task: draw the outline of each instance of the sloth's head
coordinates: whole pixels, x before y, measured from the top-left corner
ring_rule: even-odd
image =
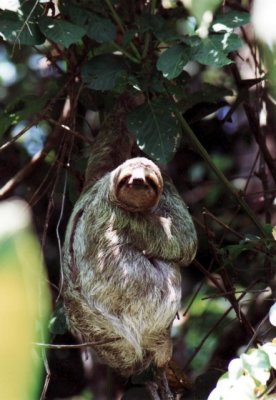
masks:
[[[148,211],[157,206],[163,189],[163,181],[161,173],[156,164],[146,158],[138,157],[127,160],[116,169],[113,172],[113,177],[112,200],[121,207],[129,211],[138,212]]]

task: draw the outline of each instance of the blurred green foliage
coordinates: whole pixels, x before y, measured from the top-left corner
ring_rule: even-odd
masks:
[[[42,372],[43,362],[41,353],[34,343],[47,339],[46,327],[50,305],[50,299],[46,281],[46,275],[42,261],[40,247],[31,227],[29,211],[26,204],[19,201],[0,203],[0,216],[2,223],[0,230],[0,318],[1,322],[0,339],[0,399],[20,399],[33,400],[37,399],[42,385]]]

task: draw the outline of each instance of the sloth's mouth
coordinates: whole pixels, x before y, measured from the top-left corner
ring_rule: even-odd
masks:
[[[129,189],[139,190],[152,189],[156,192],[158,192],[158,187],[151,177],[139,178],[134,178],[133,180],[131,175],[127,175],[121,179],[118,185],[119,189],[123,187],[125,187]]]
[[[133,181],[132,183],[128,183],[127,186],[130,188],[139,189],[137,190],[141,189],[144,189],[149,187],[149,186],[145,181],[141,180],[142,181],[138,180],[140,181]]]

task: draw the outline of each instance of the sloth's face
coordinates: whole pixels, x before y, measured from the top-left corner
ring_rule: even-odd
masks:
[[[145,158],[133,158],[124,163],[116,170],[115,179],[115,198],[117,203],[124,208],[130,211],[138,211],[140,212],[147,211],[153,208],[158,204],[163,187],[163,180],[159,168],[151,161]]]

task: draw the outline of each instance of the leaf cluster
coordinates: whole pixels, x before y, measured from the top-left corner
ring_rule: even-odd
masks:
[[[219,68],[232,63],[228,55],[239,49],[243,42],[233,30],[249,22],[249,13],[232,11],[225,14],[217,14],[209,29],[209,35],[204,38],[199,35],[197,20],[193,17],[183,17],[183,10],[179,7],[179,17],[175,16],[168,21],[166,13],[163,9],[154,14],[147,9],[137,18],[129,22],[130,14],[127,7],[118,10],[108,1],[103,2],[93,1],[90,5],[86,2],[60,1],[58,12],[54,9],[47,9],[47,3],[32,2],[21,2],[18,11],[0,10],[0,35],[15,46],[43,46],[46,50],[51,43],[59,53],[56,62],[65,61],[67,70],[74,68],[73,74],[79,74],[84,85],[96,96],[96,92],[105,92],[108,96],[127,90],[141,91],[147,95],[147,103],[129,116],[129,129],[136,136],[139,145],[144,152],[156,160],[165,163],[171,160],[180,144],[181,130],[172,109],[167,93],[173,94],[179,103],[178,107],[182,112],[187,109],[187,93],[193,97],[190,107],[202,101],[201,92],[190,93],[190,77],[183,69],[192,62]],[[216,103],[216,99],[221,97],[223,88],[211,86],[208,91],[213,93],[207,103]],[[6,130],[12,121],[6,110],[3,116],[2,131]],[[77,59],[73,65],[69,55],[75,47]],[[120,19],[119,12],[128,13],[125,22]],[[226,87],[224,95],[228,94]],[[154,142],[159,144],[154,148]]]
[[[270,396],[268,388],[271,388],[268,384],[271,375],[276,368],[276,346],[275,341],[271,341],[259,346],[255,349],[251,349],[246,353],[242,354],[239,358],[232,359],[228,367],[228,371],[219,379],[215,389],[209,395],[208,400],[229,400],[236,397],[242,400],[254,400],[258,399],[263,400],[273,399],[274,395]]]

